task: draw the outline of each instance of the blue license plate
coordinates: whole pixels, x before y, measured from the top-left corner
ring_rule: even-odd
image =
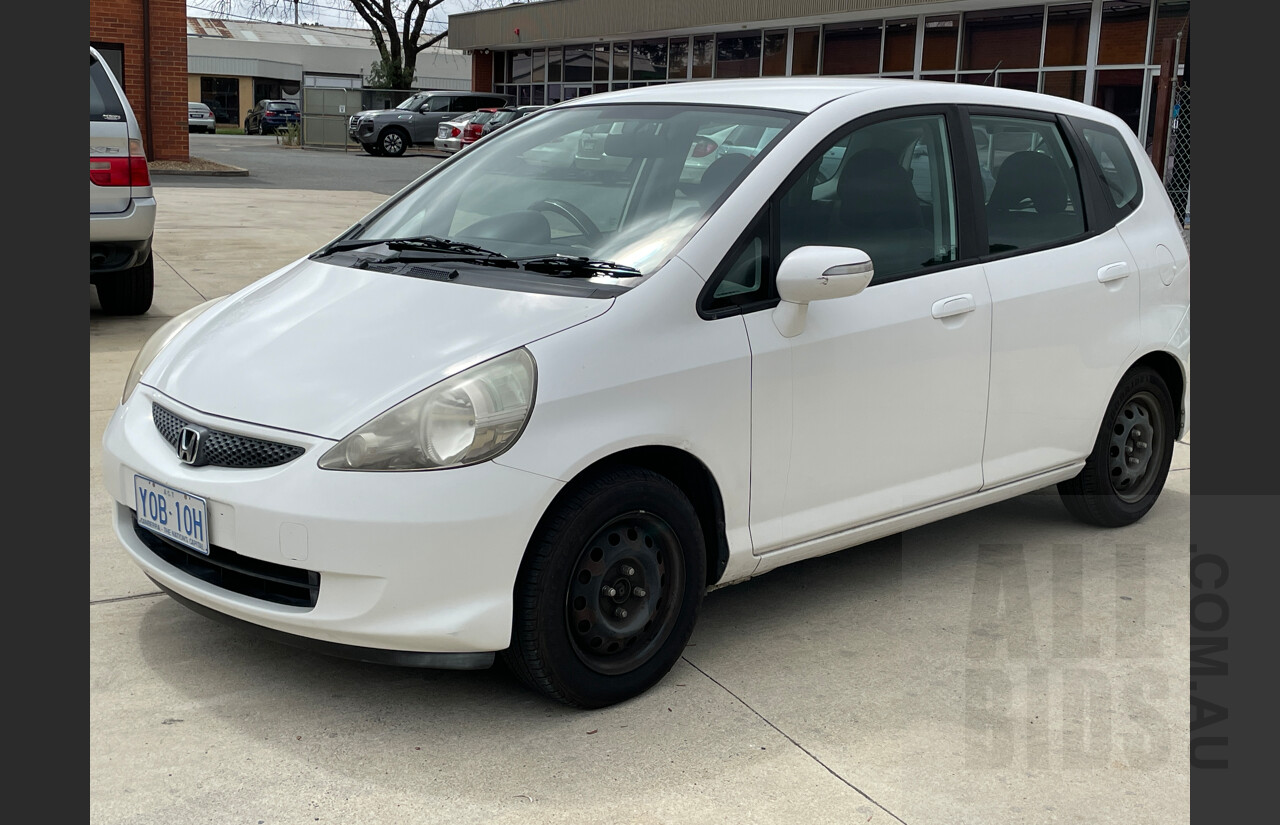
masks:
[[[207,506],[205,499],[166,486],[136,474],[134,484],[136,517],[139,525],[157,534],[172,540],[205,555],[210,553],[208,530]]]

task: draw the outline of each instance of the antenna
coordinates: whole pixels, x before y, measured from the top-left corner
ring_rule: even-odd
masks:
[[[988,76],[984,80],[982,85],[986,85],[992,78],[1003,62],[1003,59],[1001,59],[992,70]]]

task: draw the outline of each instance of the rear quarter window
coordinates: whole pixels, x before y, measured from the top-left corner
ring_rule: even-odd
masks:
[[[126,120],[124,107],[112,84],[105,66],[91,57],[90,68],[90,120],[104,122],[122,122]]]
[[[1099,176],[1104,190],[1117,210],[1118,216],[1122,218],[1134,211],[1141,200],[1142,192],[1141,181],[1137,166],[1125,141],[1117,130],[1105,125],[1086,121],[1078,121],[1077,125],[1097,163]]]

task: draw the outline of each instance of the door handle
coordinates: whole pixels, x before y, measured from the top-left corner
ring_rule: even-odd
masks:
[[[1117,262],[1105,266],[1099,269],[1097,273],[1097,280],[1101,283],[1107,283],[1117,281],[1128,277],[1130,273],[1128,264],[1124,262]]]
[[[973,311],[977,308],[972,294],[964,294],[938,300],[932,306],[932,318],[941,319]]]

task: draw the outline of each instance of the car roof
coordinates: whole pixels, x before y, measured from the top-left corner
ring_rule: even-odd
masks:
[[[1065,98],[992,86],[899,78],[857,77],[772,77],[694,81],[654,85],[632,89],[598,93],[561,102],[555,108],[626,103],[666,103],[690,105],[720,105],[773,109],[807,114],[835,100],[856,94],[912,91],[903,97],[913,103],[942,102],[1020,106],[1083,116],[1113,122],[1113,117],[1103,110]]]

